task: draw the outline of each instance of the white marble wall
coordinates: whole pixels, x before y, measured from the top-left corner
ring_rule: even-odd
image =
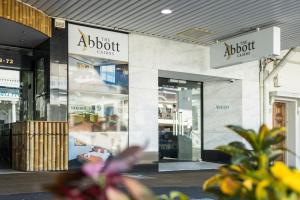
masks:
[[[225,126],[230,124],[235,125],[241,125],[243,115],[242,106],[242,80],[237,80],[239,81],[231,82],[227,81],[211,82],[204,83],[204,123],[204,150],[214,150],[217,146],[226,144],[234,140],[238,140],[240,139],[227,128]]]
[[[251,126],[255,126],[257,118],[258,103],[250,103],[251,100],[256,101],[256,80],[253,79],[253,86],[250,77],[254,76],[258,78],[257,71],[248,68],[258,68],[258,63],[256,62],[244,67],[238,66],[215,70],[211,70],[209,66],[209,48],[200,45],[190,44],[135,34],[130,34],[129,37],[129,144],[143,144],[147,141],[150,143],[145,151],[151,153],[152,157],[157,159],[158,145],[158,121],[157,117],[158,101],[158,70],[167,70],[172,71],[206,75],[211,75],[230,78],[243,79],[243,81],[237,81],[231,84],[227,82],[219,83],[206,83],[205,94],[207,108],[205,118],[207,124],[204,124],[207,132],[205,134],[209,136],[209,131],[214,131],[218,134],[223,133],[224,128],[223,124],[237,124]],[[214,115],[209,111],[219,102],[232,105],[230,111],[226,111],[221,115]],[[247,108],[243,106],[244,101],[253,107]],[[253,113],[249,116],[244,114],[246,109]],[[222,99],[216,100],[216,95],[213,91],[218,91],[218,97]],[[215,118],[223,122],[216,125]],[[212,142],[211,148],[217,144]],[[244,122],[244,118],[250,120]],[[250,91],[241,91],[245,89]]]

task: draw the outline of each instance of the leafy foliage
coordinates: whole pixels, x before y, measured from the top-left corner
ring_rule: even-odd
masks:
[[[79,171],[69,172],[63,173],[57,176],[56,182],[50,185],[46,186],[47,190],[55,194],[57,200],[189,200],[188,196],[176,191],[172,191],[169,195],[163,195],[156,197],[151,190],[138,181],[122,174],[122,172],[125,172],[131,169],[137,162],[140,158],[144,148],[137,146],[131,146],[113,158],[111,158],[104,162],[91,162],[84,164]]]
[[[203,189],[208,192],[215,194],[221,200],[238,200],[242,199],[247,200],[300,200],[300,172],[289,168],[283,163],[275,160],[285,151],[279,145],[285,138],[283,133],[286,129],[282,128],[275,128],[270,130],[264,125],[262,125],[258,133],[252,130],[248,130],[238,126],[227,126],[246,141],[250,145],[251,149],[247,149],[245,145],[241,142],[232,142],[227,145],[218,147],[217,149],[231,156],[231,164],[221,166],[218,173],[206,181],[203,186]]]
[[[89,200],[128,200],[135,199],[152,200],[156,199],[152,191],[138,181],[123,175],[120,173],[127,171],[138,161],[142,154],[143,148],[136,146],[131,146],[115,157],[110,159],[105,162],[93,162],[87,163],[82,167],[80,171],[62,173],[58,176],[54,184],[46,186],[47,189],[56,195],[56,199]],[[121,190],[120,187],[124,187],[126,191]]]

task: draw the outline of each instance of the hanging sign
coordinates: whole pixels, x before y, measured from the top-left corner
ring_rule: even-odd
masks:
[[[69,53],[73,54],[82,55],[107,59],[128,62],[128,34],[111,31],[102,30],[102,29],[93,28],[71,24],[70,23],[68,27],[69,37]]]
[[[211,68],[219,68],[238,64],[251,61],[258,60],[265,57],[277,56],[280,55],[280,28],[276,27],[272,27],[266,29],[245,35],[221,42],[210,47],[210,62]]]

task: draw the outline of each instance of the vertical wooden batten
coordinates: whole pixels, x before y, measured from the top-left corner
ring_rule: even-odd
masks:
[[[12,165],[13,169],[27,171],[41,171],[64,170],[68,170],[68,122],[60,121],[25,121],[23,122],[17,122],[12,124]]]
[[[37,9],[17,0],[0,0],[0,18],[3,18],[14,21],[32,28],[50,37],[52,36],[52,28],[51,17],[48,16],[41,11],[37,10]]]

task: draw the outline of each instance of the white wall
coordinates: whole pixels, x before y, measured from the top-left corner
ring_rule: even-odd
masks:
[[[226,81],[222,84],[216,83],[204,83],[206,93],[205,97],[207,100],[207,106],[215,107],[219,102],[214,101],[217,97],[221,103],[225,101],[232,106],[230,111],[235,113],[230,117],[225,113],[221,113],[217,118],[223,118],[223,124],[232,124],[243,125],[253,128],[257,128],[259,122],[258,79],[258,62],[254,62],[244,65],[239,65],[222,69],[210,69],[209,64],[209,48],[200,45],[190,44],[135,34],[130,34],[129,37],[129,131],[129,144],[143,144],[147,141],[150,142],[146,150],[152,159],[157,159],[158,145],[158,120],[157,116],[158,104],[158,70],[165,70],[197,74],[218,76],[239,79],[243,80],[229,85]],[[210,123],[203,126],[214,127],[213,120],[214,116],[208,115],[210,107],[207,107],[207,116],[203,116],[207,121],[211,116]],[[221,92],[217,95],[211,89],[213,88]],[[224,127],[219,122],[218,127]],[[222,90],[223,86],[227,89]]]
[[[258,130],[260,124],[259,91],[259,72],[258,61],[251,62],[220,69],[210,69],[210,74],[225,75],[240,79],[242,80],[231,83],[227,81],[219,82],[204,83],[204,128],[205,148],[210,150],[220,145],[226,144],[231,141],[241,139],[224,127],[229,124],[242,126],[245,128],[250,128],[256,130]],[[216,109],[216,105],[228,105],[229,109]]]
[[[242,120],[243,116],[242,105],[242,82],[243,81],[239,80],[234,82],[225,81],[204,83],[204,87],[203,91],[204,97],[203,99],[204,103],[204,150],[211,150],[215,149],[218,145],[224,145],[234,140],[241,140],[227,128],[225,126],[230,124],[235,125],[241,125]]]
[[[275,74],[268,79],[265,83],[265,111],[266,117],[265,121],[268,126],[272,128],[272,106],[274,101],[281,101],[286,103],[287,107],[287,119],[286,123],[287,129],[287,139],[286,143],[288,148],[294,152],[299,156],[300,154],[300,120],[299,113],[300,91],[300,81],[299,77],[300,73],[300,53],[296,53],[288,58],[288,62]],[[287,164],[291,166],[295,166],[300,168],[300,160],[295,157],[295,156],[288,153],[287,156]],[[275,88],[273,78],[278,75],[278,84],[280,86]],[[274,65],[268,64],[267,69],[269,72],[273,69]],[[277,92],[275,96],[270,96],[270,93],[275,93],[273,92]],[[287,51],[282,51],[283,56]]]

